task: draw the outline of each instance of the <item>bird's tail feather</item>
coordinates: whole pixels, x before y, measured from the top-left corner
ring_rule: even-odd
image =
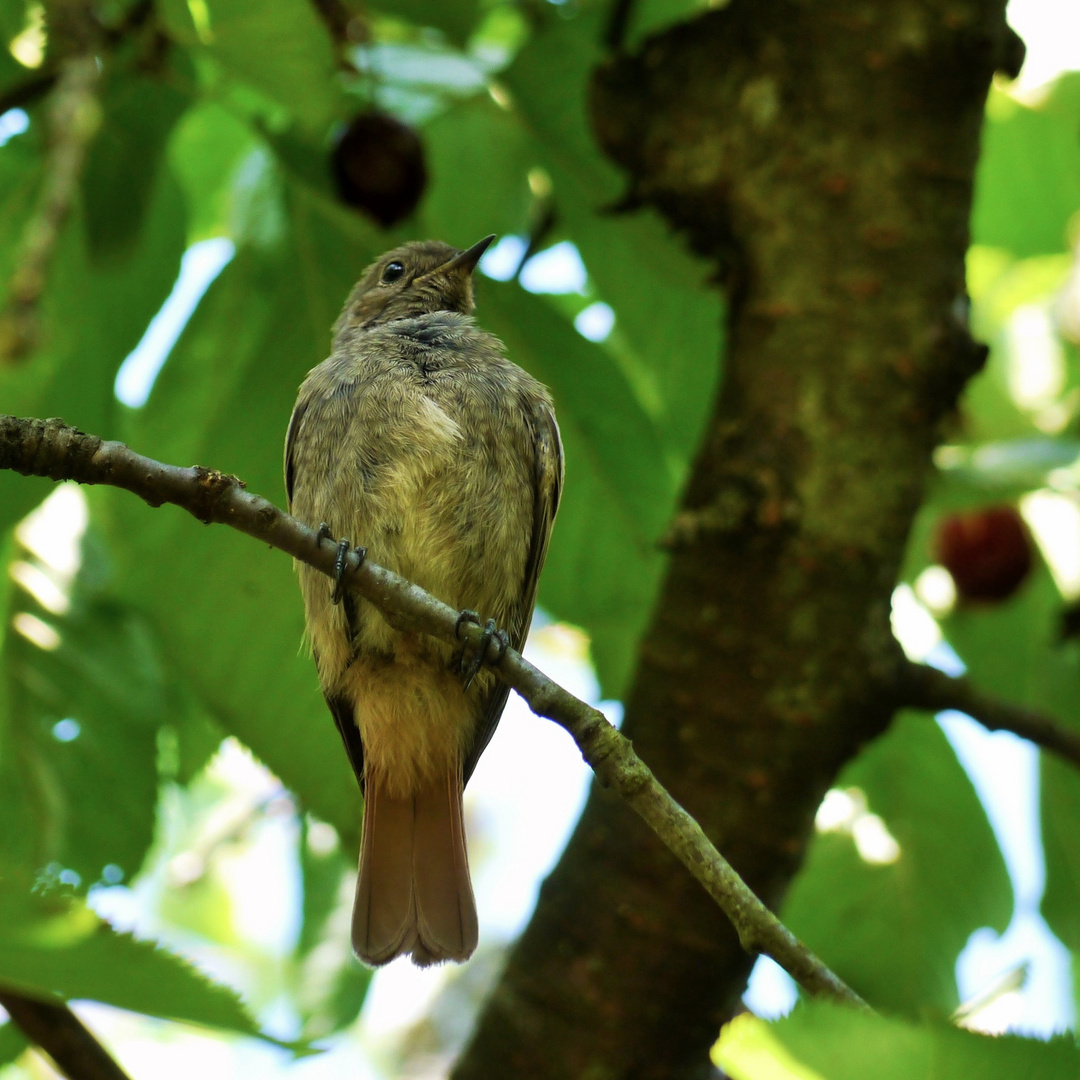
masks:
[[[478,934],[477,919],[469,872],[462,809],[462,782],[460,768],[450,766],[444,774],[422,787],[415,795],[400,799],[390,795],[379,775],[367,775],[362,844],[352,928],[353,949],[364,962],[381,966],[399,955],[411,953],[415,964],[424,965],[445,960],[465,961],[475,948]]]

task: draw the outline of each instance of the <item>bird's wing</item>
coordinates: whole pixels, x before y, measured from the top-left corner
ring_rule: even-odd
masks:
[[[349,761],[363,792],[364,786],[363,747],[351,704],[342,696],[332,697],[324,695],[327,704],[343,742]],[[294,455],[299,432],[304,415],[308,407],[308,400],[301,396],[294,408],[287,432],[284,455],[284,475],[288,506],[291,512],[296,477]],[[345,598],[348,606],[352,598],[348,594]]]
[[[351,766],[358,781],[362,794],[364,791],[364,749],[352,704],[343,696],[332,697],[324,694],[326,703],[333,717],[342,740]]]
[[[532,441],[535,449],[534,468],[535,497],[532,534],[521,594],[517,603],[508,615],[506,629],[512,647],[519,652],[524,644],[532,617],[539,577],[546,555],[549,539],[561,496],[564,469],[562,445],[556,420],[550,407],[543,405],[536,409],[531,422]],[[464,781],[468,781],[481,755],[494,733],[508,698],[509,686],[497,678],[483,705],[483,712],[464,764]]]
[[[288,509],[291,510],[295,480],[295,466],[293,458],[296,440],[308,403],[302,396],[297,402],[291,416],[287,432],[284,454],[284,475]]]

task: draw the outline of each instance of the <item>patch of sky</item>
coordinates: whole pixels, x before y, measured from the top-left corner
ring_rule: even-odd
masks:
[[[52,731],[53,737],[58,741],[65,743],[72,742],[78,737],[81,732],[81,725],[74,718],[64,718],[54,724]]]
[[[205,292],[235,254],[233,242],[219,236],[192,245],[183,256],[180,272],[174,288],[160,310],[150,323],[141,340],[120,366],[114,385],[116,397],[126,405],[136,408],[145,404],[155,381],[169,354]]]
[[[1023,68],[1017,84],[1021,92],[1042,85],[1065,71],[1080,69],[1080,7],[1075,0],[1010,0],[1005,11],[1009,23],[1025,42],[1026,52]]]
[[[603,302],[596,302],[583,309],[574,320],[575,327],[581,335],[591,341],[602,342],[610,335],[615,323],[615,313],[609,305]]]
[[[528,247],[526,238],[516,235],[506,235],[489,249],[479,264],[481,270],[487,277],[500,281],[509,281],[520,271],[519,279],[521,286],[530,292],[552,294],[585,293],[588,285],[587,272],[578,250],[573,243],[566,241],[556,244],[532,257],[522,267],[521,262]],[[574,326],[581,335],[591,341],[602,342],[611,334],[616,318],[613,309],[601,300],[584,308],[574,319]]]
[[[29,127],[29,118],[27,113],[18,107],[8,110],[0,115],[0,146],[4,145],[12,138],[27,131]]]
[[[527,249],[527,238],[508,234],[491,247],[480,262],[480,270],[493,280],[508,281],[520,270],[518,277],[523,288],[530,292],[552,294],[584,293],[587,285],[587,271],[576,246],[569,241],[563,241],[541,251],[532,257],[521,267],[521,261]]]
[[[587,281],[586,269],[576,246],[569,241],[562,241],[540,252],[528,260],[521,272],[519,279],[523,287],[530,292],[555,294],[584,293]]]
[[[486,88],[486,72],[478,57],[470,58],[457,51],[433,45],[419,45],[411,43],[384,42],[356,48],[355,58],[359,67],[370,71],[385,81],[447,91],[458,94],[476,93]]]
[[[480,270],[488,277],[498,281],[509,281],[516,273],[527,248],[527,240],[523,237],[515,235],[505,235],[486,251],[479,264]]]

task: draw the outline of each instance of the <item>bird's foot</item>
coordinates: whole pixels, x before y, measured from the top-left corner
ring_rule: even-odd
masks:
[[[352,548],[348,539],[343,539],[338,543],[333,576],[334,587],[331,596],[331,602],[335,605],[340,603],[344,595],[344,576],[349,566],[348,557],[351,549],[355,553],[358,559],[358,567],[363,565],[367,553],[366,548],[359,546]],[[323,527],[319,526],[320,539]]]
[[[467,691],[486,659],[495,664],[501,659],[509,645],[509,638],[506,631],[498,629],[493,619],[488,619],[483,625],[482,635],[474,645],[466,644],[462,652],[459,665],[459,671],[463,680],[464,688]],[[462,626],[466,624],[481,625],[479,615],[474,611],[466,609],[459,613],[455,628],[455,634],[460,638]],[[497,651],[489,657],[489,651],[494,643]]]

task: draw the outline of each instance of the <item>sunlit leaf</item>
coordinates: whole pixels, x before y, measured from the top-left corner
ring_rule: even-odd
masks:
[[[1066,227],[1071,216],[1080,208],[1080,141],[1076,138],[1080,117],[1080,74],[1072,73],[1061,77],[1048,100],[1033,109],[1013,101],[1003,91],[992,89],[982,143],[982,154],[977,172],[972,227],[974,242],[1007,249],[1018,257],[1063,251],[1067,249]]]
[[[1012,910],[1011,887],[999,849],[976,793],[939,728],[927,717],[902,713],[888,732],[866,748],[842,773],[836,784],[839,789],[858,788],[897,844],[894,851],[881,842],[880,830],[864,821],[860,828],[873,830],[859,847],[859,828],[818,834],[781,910],[783,920],[844,979],[874,1006],[916,1016],[930,1007],[945,1015],[959,1004],[954,970],[956,959],[972,932],[985,924],[1003,932]]]
[[[821,1001],[801,1004],[790,1016],[772,1025],[746,1014],[725,1028],[712,1056],[734,1080],[877,1080],[935,1080],[942,1077],[977,1077],[981,1080],[1014,1080],[1018,1075],[1037,1080],[1061,1080],[1080,1070],[1080,1053],[1071,1035],[1044,1041],[1011,1035],[989,1036],[966,1031],[942,1022],[915,1024]]]
[[[303,625],[299,592],[288,560],[227,529],[207,530],[174,507],[151,512],[128,495],[100,492],[110,522],[109,537],[117,552],[117,581],[121,594],[147,614],[163,642],[169,664],[188,679],[205,708],[224,730],[237,736],[314,811],[346,837],[356,837],[360,817],[358,792],[332,721],[319,694],[313,665],[302,649]],[[284,504],[281,464],[284,436],[297,388],[307,370],[326,357],[331,325],[353,281],[373,253],[359,234],[347,239],[356,217],[297,191],[291,205],[293,230],[279,247],[262,252],[243,250],[215,282],[164,368],[146,407],[132,417],[129,438],[140,450],[168,461],[208,462],[243,477],[251,489]],[[169,574],[157,572],[157,552],[170,552]]]
[[[95,261],[126,255],[135,246],[165,155],[165,149],[171,130],[189,103],[189,97],[168,82],[120,73],[108,79],[101,98],[103,116],[100,134],[92,143],[81,178],[86,217],[86,233],[90,252]]]
[[[54,896],[40,897],[10,887],[0,889],[0,984],[33,996],[92,999],[149,1015],[207,1025],[245,1034],[258,1034],[258,1029],[233,990],[209,979],[186,962],[152,944],[114,931],[83,905]]]

